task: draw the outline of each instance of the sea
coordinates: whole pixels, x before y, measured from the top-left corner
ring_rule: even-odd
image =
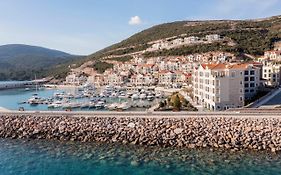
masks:
[[[234,152],[221,150],[203,149],[167,148],[126,145],[98,143],[63,142],[59,141],[31,140],[22,140],[0,139],[0,174],[3,175],[206,175],[276,175],[281,174],[281,155],[267,152],[256,152],[248,151]]]

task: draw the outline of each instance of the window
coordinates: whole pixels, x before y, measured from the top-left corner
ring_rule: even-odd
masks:
[[[267,74],[264,74],[265,79],[267,76]]]
[[[255,73],[254,69],[253,71],[252,69],[250,72],[250,75],[254,75]]]
[[[216,102],[219,102],[220,100],[220,98],[218,97],[216,97]]]
[[[250,87],[255,87],[255,83],[250,83]]]
[[[249,87],[249,84],[247,83],[245,83],[244,87],[245,85],[245,88]]]
[[[243,97],[240,96],[240,101],[243,101]]]
[[[245,75],[249,75],[249,72],[247,71],[244,72]]]
[[[246,88],[245,93],[248,93],[250,91],[247,89]]]
[[[249,77],[245,77],[244,80],[245,81],[249,81]]]
[[[216,80],[216,86],[219,86],[219,80]]]
[[[250,77],[250,81],[255,81],[255,77]]]
[[[267,71],[265,68],[264,70],[265,74]]]
[[[251,93],[256,91],[253,89],[250,90]]]
[[[231,72],[231,76],[232,78],[235,77],[235,72]]]

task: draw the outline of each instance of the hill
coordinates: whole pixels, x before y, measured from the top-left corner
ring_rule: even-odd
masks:
[[[17,44],[6,45],[0,46],[0,80],[25,80],[34,79],[35,73],[37,77],[42,77],[47,75],[49,70],[58,65],[68,63],[81,57],[75,56],[67,53],[56,50],[49,49],[41,47],[27,45]]]
[[[134,35],[120,42],[88,56],[88,60],[96,60],[107,59],[107,57],[111,56],[111,61],[115,57],[117,59],[135,53],[141,53],[138,51],[145,51],[144,56],[148,57],[153,56],[182,55],[212,51],[225,51],[235,53],[236,55],[247,54],[254,56],[261,56],[265,50],[269,50],[273,48],[274,43],[281,40],[281,16],[274,16],[274,17],[252,20],[225,20],[191,21],[180,21],[162,24],[150,28]],[[219,35],[230,39],[235,44],[229,45],[222,42],[220,43],[216,43],[188,46],[184,46],[167,50],[165,49],[158,51],[146,51],[153,43],[159,40],[174,38],[180,38],[183,36],[190,36],[203,37],[210,34],[219,34]]]

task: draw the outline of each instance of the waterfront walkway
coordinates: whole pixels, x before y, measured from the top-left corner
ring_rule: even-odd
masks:
[[[90,111],[70,111],[72,112],[66,111],[0,111],[0,115],[27,115],[50,116],[59,116],[80,117],[82,116],[87,117],[118,117],[123,118],[121,117],[130,118],[181,118],[204,117],[213,117],[246,118],[250,118],[248,117],[255,118],[280,118],[281,109],[272,109],[268,110],[266,109],[260,110],[258,109],[252,110],[246,109],[248,110],[235,111],[213,112],[154,112],[149,111],[141,112],[134,111],[132,112],[123,112],[103,111],[99,112],[95,111],[96,112]]]

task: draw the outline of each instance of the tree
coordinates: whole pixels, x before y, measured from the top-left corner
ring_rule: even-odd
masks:
[[[179,111],[181,109],[181,105],[182,105],[179,97],[178,94],[177,94],[174,101],[173,106],[175,110]]]

